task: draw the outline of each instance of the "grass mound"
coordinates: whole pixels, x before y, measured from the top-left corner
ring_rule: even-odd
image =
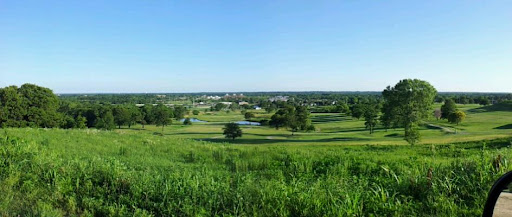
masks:
[[[512,101],[506,101],[492,105],[482,107],[468,110],[470,112],[478,113],[479,112],[483,112],[502,111],[512,111]]]

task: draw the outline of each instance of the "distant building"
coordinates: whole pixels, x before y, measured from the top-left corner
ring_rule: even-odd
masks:
[[[258,106],[254,106],[252,107],[256,110],[261,110],[262,108]]]
[[[206,99],[214,100],[218,100],[222,98],[218,96],[207,96]]]
[[[281,101],[285,102],[289,100],[287,99],[290,97],[286,96],[274,96],[276,97],[271,97],[270,96],[269,101],[273,102],[277,101]]]

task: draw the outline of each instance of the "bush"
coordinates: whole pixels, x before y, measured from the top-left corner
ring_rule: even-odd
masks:
[[[270,121],[267,119],[262,119],[264,120],[260,120],[259,122],[261,125],[262,126],[269,126]]]

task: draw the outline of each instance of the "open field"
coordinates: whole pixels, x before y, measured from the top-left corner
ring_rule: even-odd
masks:
[[[233,140],[225,139],[221,130],[226,122],[245,120],[241,112],[204,112],[192,117],[209,122],[184,125],[177,121],[163,128],[152,125],[135,126],[107,131],[92,129],[60,129],[6,128],[0,136],[0,195],[0,216],[171,216],[446,216],[480,216],[490,186],[502,174],[512,169],[511,109],[493,106],[459,105],[467,114],[466,120],[458,127],[443,120],[427,120],[421,129],[423,140],[419,145],[409,146],[402,140],[403,129],[378,129],[372,135],[364,127],[364,122],[338,113],[314,113],[311,118],[317,129],[314,133],[299,132],[294,135],[286,129],[277,130],[267,126],[242,126],[244,137]],[[253,120],[268,119],[271,114],[255,110],[256,116]]]
[[[277,130],[268,126],[242,126],[244,136],[233,141],[225,139],[222,133],[222,127],[226,122],[245,120],[241,112],[203,112],[199,115],[191,117],[207,121],[209,123],[195,123],[190,126],[185,126],[178,122],[164,128],[164,135],[179,138],[188,138],[198,140],[216,142],[230,142],[238,144],[255,145],[361,145],[369,144],[384,145],[392,145],[407,144],[403,139],[403,129],[392,129],[386,130],[379,127],[372,135],[364,126],[364,120],[360,120],[338,113],[312,113],[312,121],[318,130],[314,132],[298,132],[294,135],[285,128]],[[512,111],[478,111],[479,105],[458,105],[460,109],[467,113],[466,120],[457,126],[449,123],[445,120],[439,120],[431,119],[425,123],[429,124],[421,127],[422,144],[444,144],[448,143],[508,137],[512,136]],[[161,132],[161,128],[154,126],[146,126],[143,130],[140,125],[127,129],[123,128],[121,131],[151,134],[155,132]],[[268,119],[272,115],[260,110],[255,112],[257,120],[264,118]],[[440,103],[435,105],[440,108]]]
[[[13,216],[73,216],[77,215],[94,216],[112,215],[161,216],[175,215],[188,216],[370,216],[447,216],[480,215],[489,188],[495,179],[512,168],[510,158],[512,152],[510,139],[444,145],[388,146],[363,145],[357,146],[332,146],[332,142],[297,146],[276,144],[272,146],[242,146],[226,143],[212,143],[132,131],[69,130],[55,129],[5,129],[0,142],[1,169],[0,174],[0,215]]]

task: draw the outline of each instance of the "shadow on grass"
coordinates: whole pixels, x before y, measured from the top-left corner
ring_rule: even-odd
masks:
[[[118,127],[114,129],[116,130],[125,130],[138,131],[142,131],[147,129],[144,128],[130,128],[124,127],[118,128]]]
[[[397,133],[391,133],[393,134],[389,134],[385,135],[385,137],[398,138],[404,137],[403,136],[403,134]]]
[[[496,129],[512,129],[512,124],[508,124],[501,126],[493,128]]]
[[[468,112],[473,113],[489,112],[496,111],[512,111],[512,101],[506,101],[504,102],[499,103],[492,105],[485,106],[478,108],[476,108],[468,110]]]
[[[205,141],[217,143],[222,143],[245,144],[264,144],[287,143],[324,143],[331,142],[354,141],[369,141],[370,139],[363,138],[349,137],[338,137],[334,138],[321,139],[307,140],[303,140],[281,139],[250,139],[238,138],[234,140],[230,139],[222,138],[215,138],[199,139],[195,139],[193,140],[201,141]]]
[[[354,132],[359,132],[368,131],[369,133],[369,129],[363,128],[350,128],[346,129],[332,130],[328,130],[330,131],[325,133],[337,133]],[[379,127],[373,129],[376,131],[385,130],[385,128]]]
[[[172,133],[165,133],[165,135],[199,135],[197,134],[202,135],[209,135],[223,133],[221,132],[174,132]]]
[[[322,116],[317,116],[311,117],[311,121],[314,123],[323,123],[330,122],[341,121],[352,120],[352,118],[346,116],[340,115],[320,115]]]

